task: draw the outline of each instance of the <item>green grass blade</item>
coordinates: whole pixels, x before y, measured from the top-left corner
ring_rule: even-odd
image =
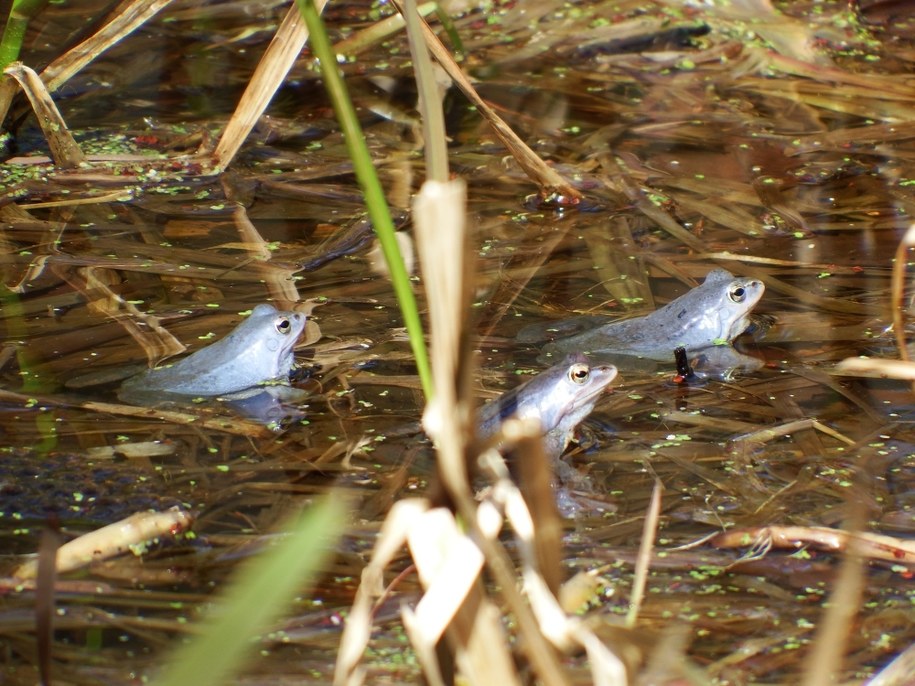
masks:
[[[253,639],[267,631],[310,577],[318,572],[334,541],[343,529],[347,516],[346,499],[332,493],[306,511],[289,529],[289,535],[242,567],[223,598],[208,614],[199,627],[200,633],[178,649],[162,675],[153,682],[156,686],[222,686],[238,671],[257,646]]]
[[[409,338],[426,401],[430,401],[433,395],[432,375],[421,323],[411,283],[398,246],[388,206],[374,167],[354,108],[350,100],[322,21],[312,0],[296,0],[308,28],[312,52],[319,61],[326,88],[332,100],[360,186],[364,195],[367,209],[391,274],[391,279]]]
[[[46,364],[42,363],[31,347],[25,343],[30,335],[25,323],[24,309],[19,295],[0,284],[0,309],[4,314],[4,322],[6,326],[7,341],[15,344],[16,356],[22,383],[21,392],[26,395],[46,393],[55,389],[56,383]],[[57,448],[57,413],[50,409],[42,410],[37,408],[34,417],[36,435],[40,437],[39,441],[30,448],[40,454],[45,454]]]
[[[452,44],[456,59],[460,59],[466,52],[465,48],[458,32],[449,14],[440,6],[436,2],[436,15],[442,27]],[[420,11],[423,17],[425,15]]]

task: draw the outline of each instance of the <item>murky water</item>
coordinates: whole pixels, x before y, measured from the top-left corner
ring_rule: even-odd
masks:
[[[618,639],[652,659],[651,646],[682,629],[690,658],[721,683],[795,682],[841,558],[812,550],[737,561],[744,549],[681,548],[726,528],[771,525],[842,526],[851,502],[860,503],[868,530],[906,538],[913,534],[915,460],[911,389],[901,382],[840,377],[833,365],[850,355],[897,355],[890,327],[892,257],[913,213],[911,43],[901,28],[891,37],[875,13],[870,42],[843,24],[845,3],[831,3],[813,25],[772,15],[756,31],[767,40],[780,25],[799,32],[772,54],[740,32],[738,19],[721,9],[700,11],[630,2],[575,5],[537,2],[502,6],[490,21],[473,12],[457,21],[479,89],[535,149],[585,190],[581,208],[542,207],[531,199],[536,192],[461,96],[447,95],[452,170],[469,181],[470,215],[479,248],[477,316],[481,398],[514,386],[520,372],[539,368],[536,351],[513,340],[521,327],[581,313],[640,314],[670,301],[718,267],[764,280],[767,290],[756,312],[772,321],[762,336],[740,342],[744,351],[766,363],[756,371],[686,387],[672,385],[673,366],[627,373],[588,421],[569,461],[590,479],[595,509],[567,522],[567,567],[598,572],[604,588],[587,612],[609,635],[626,606],[644,515],[655,478],[664,484],[662,525],[641,625]],[[330,679],[340,624],[383,514],[396,498],[423,490],[431,468],[420,436],[399,430],[419,418],[423,399],[393,294],[362,245],[317,265],[363,211],[344,147],[316,74],[302,62],[226,178],[148,182],[132,199],[69,205],[54,204],[121,181],[81,171],[41,181],[9,179],[4,188],[2,239],[4,285],[0,417],[0,533],[7,572],[18,555],[35,551],[43,522],[55,517],[70,536],[148,508],[182,503],[197,513],[196,539],[157,547],[144,556],[100,564],[61,589],[54,657],[74,683],[121,682],[151,672],[181,624],[249,551],[244,545],[335,482],[356,493],[361,510],[316,598],[291,608],[286,644],[268,646],[253,670],[259,679]],[[270,34],[268,9],[257,34],[237,37],[255,20],[229,7],[204,23],[187,5],[176,24],[157,24],[94,66],[62,99],[61,108],[74,130],[107,140],[113,127],[154,147],[179,138],[175,123],[194,133],[219,129]],[[118,403],[112,384],[72,389],[64,385],[80,375],[158,359],[178,341],[193,350],[230,330],[243,312],[264,301],[310,313],[316,325],[299,346],[306,414],[275,431],[217,408],[206,427],[82,403]],[[403,209],[422,177],[406,43],[398,36],[344,66],[392,206]],[[841,675],[854,682],[877,670],[913,641],[909,568],[875,561],[868,565],[864,594]],[[8,683],[35,682],[30,593],[7,593],[0,611]],[[403,661],[397,604],[416,590],[410,580],[378,615],[381,632],[367,661],[375,682],[415,680],[416,665]],[[331,13],[331,26],[363,26],[362,8],[341,7]],[[832,51],[806,60],[807,30]],[[25,128],[19,156],[42,143]],[[150,314],[173,338],[151,335]]]

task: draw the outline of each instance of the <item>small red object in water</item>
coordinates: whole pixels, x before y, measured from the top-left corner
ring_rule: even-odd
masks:
[[[152,148],[161,146],[161,141],[159,137],[154,135],[139,135],[134,138],[134,143],[139,146]]]
[[[576,206],[580,201],[580,197],[576,196],[568,196],[558,193],[554,193],[547,196],[543,199],[544,204],[549,204],[563,206]]]

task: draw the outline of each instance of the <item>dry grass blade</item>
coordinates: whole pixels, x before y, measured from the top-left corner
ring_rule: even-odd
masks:
[[[476,507],[471,496],[466,459],[474,432],[472,398],[472,365],[467,337],[469,332],[473,278],[465,221],[466,191],[464,181],[446,182],[426,181],[414,203],[414,214],[425,288],[429,302],[433,377],[437,391],[424,411],[423,424],[438,447],[439,477],[467,522],[476,522]],[[471,683],[519,683],[495,606],[486,598],[478,578],[479,571],[462,567],[467,594],[460,594],[460,606],[455,608],[448,632],[458,666]],[[428,590],[432,592],[432,583],[427,578]]]
[[[830,552],[848,552],[852,546],[857,556],[901,564],[915,564],[915,541],[879,534],[864,532],[850,533],[844,530],[826,527],[782,526],[773,526],[733,529],[712,537],[709,542],[718,548],[733,548],[751,545],[755,548],[797,549],[808,546]]]
[[[111,21],[91,37],[56,59],[41,72],[41,79],[49,92],[54,92],[75,74],[109,48],[141,26],[172,1],[170,0],[126,0],[113,12]],[[4,83],[0,90],[0,123],[6,118],[15,90]]]
[[[904,302],[904,280],[907,262],[906,254],[911,247],[915,246],[915,225],[911,225],[905,234],[897,249],[895,257],[891,284],[892,290],[892,307],[894,332],[897,342],[898,354],[903,361],[909,361],[909,357],[906,343],[905,330],[905,315],[908,309]],[[915,392],[915,382],[913,382],[913,392]]]
[[[224,170],[232,161],[257,121],[283,82],[308,39],[308,30],[297,5],[293,3],[251,77],[235,111],[226,126],[213,154],[215,169]],[[322,12],[327,0],[317,0],[315,4],[318,13]]]
[[[484,561],[479,549],[459,528],[452,514],[444,508],[438,508],[424,514],[408,531],[408,541],[411,553],[426,591],[417,605],[413,619],[415,628],[422,633],[423,639],[433,644],[439,640],[476,582]]]
[[[465,95],[488,121],[496,134],[528,176],[541,187],[541,193],[545,195],[556,194],[574,201],[581,198],[581,193],[569,182],[540,158],[479,95],[461,68],[425,21],[420,18],[423,34],[430,52]],[[399,10],[403,12],[402,2],[394,1]]]
[[[558,686],[568,683],[557,657],[543,633],[545,628],[537,620],[537,616],[526,603],[515,586],[516,580],[515,570],[505,550],[497,541],[481,536],[478,540],[487,562],[487,566],[499,586],[509,609],[515,616],[525,655],[544,684]],[[553,595],[545,592],[543,596],[551,606],[546,615],[553,617],[557,616],[558,603]],[[523,497],[518,499],[523,507]],[[537,578],[542,579],[538,573]]]
[[[249,217],[245,206],[240,197],[243,193],[239,189],[230,175],[222,175],[221,180],[227,199],[234,202],[233,219],[242,241],[239,246],[249,253],[249,259],[234,269],[240,268],[252,261],[256,267],[263,266],[264,281],[271,299],[287,306],[291,303],[299,302],[300,296],[293,276],[294,270],[271,267],[266,267],[273,254],[268,243]],[[310,314],[312,305],[306,314]]]
[[[400,8],[406,23],[414,71],[418,89],[418,107],[421,115],[426,164],[426,179],[432,181],[447,182],[449,173],[446,138],[442,100],[444,93],[437,84],[432,62],[422,36],[421,20],[416,8],[416,0],[405,0],[406,9]]]
[[[530,282],[553,256],[555,248],[565,239],[570,225],[561,223],[555,231],[546,236],[536,252],[514,256],[505,268],[508,273],[499,279],[497,288],[489,298],[481,316],[478,327],[480,337],[484,339],[492,335],[506,314]]]
[[[521,557],[525,592],[538,623],[537,636],[543,635],[556,649],[567,651],[583,648],[587,654],[593,683],[598,686],[622,686],[627,683],[626,669],[619,657],[604,644],[580,618],[567,614],[538,568],[538,561],[544,546],[536,540],[538,536],[531,510],[518,488],[503,473],[494,490],[495,497],[501,504],[516,536]],[[522,443],[534,438],[537,433],[529,422],[506,422],[504,432],[509,441],[521,439]],[[480,506],[481,519],[496,520],[498,515],[490,501]],[[497,526],[491,526],[485,541],[492,546],[501,523]],[[550,679],[563,678],[562,673],[546,674]],[[487,551],[487,560],[492,568],[493,556]],[[519,618],[519,629],[523,627]],[[545,678],[544,683],[552,683]],[[488,517],[487,511],[493,511]]]
[[[897,143],[911,139],[915,133],[915,124],[907,119],[904,123],[894,124],[875,124],[853,127],[844,127],[831,131],[814,134],[798,138],[798,145],[794,145],[786,154],[793,156],[808,154],[815,150],[845,150],[850,145],[882,144]],[[871,87],[872,94],[878,92]]]
[[[861,605],[864,588],[864,560],[867,555],[867,535],[858,535],[865,520],[863,499],[855,499],[853,490],[848,501],[850,512],[844,525],[851,531],[844,552],[844,558],[829,601],[819,625],[804,671],[803,686],[825,686],[836,683],[854,619]]]
[[[744,89],[771,99],[782,98],[795,106],[799,103],[825,110],[829,110],[848,115],[857,115],[864,119],[879,120],[890,122],[907,123],[913,101],[911,93],[901,94],[883,90],[880,77],[872,74],[868,76],[876,82],[867,87],[848,84],[826,91],[822,87],[822,82],[804,82],[770,79],[766,79],[756,83],[750,82]],[[790,89],[785,86],[790,82]]]
[[[430,641],[428,636],[413,612],[406,606],[401,609],[402,622],[423,672],[424,682],[430,686],[447,686],[436,651],[436,643]],[[453,681],[449,679],[449,684]]]
[[[852,388],[848,387],[835,378],[835,375],[813,367],[799,367],[793,371],[798,376],[829,388],[853,404],[868,418],[877,425],[882,424],[884,420],[884,415],[870,404],[867,399],[862,397]],[[839,440],[847,441],[846,437]],[[831,331],[838,331],[836,327]]]
[[[162,326],[158,317],[143,312],[112,290],[110,284],[119,278],[112,270],[88,266],[73,271],[65,270],[61,272],[64,279],[78,292],[84,294],[90,309],[96,313],[116,320],[144,351],[152,365],[163,359],[185,351],[186,347],[166,329]]]
[[[83,205],[91,205],[116,202],[123,202],[131,199],[131,195],[130,191],[124,190],[116,190],[102,195],[82,198],[70,198],[53,201],[30,203],[23,203],[16,205],[20,209],[25,210],[62,207],[71,207]]]
[[[39,76],[32,69],[17,61],[5,69],[4,74],[16,80],[24,91],[30,102],[50,148],[54,163],[62,168],[71,169],[79,167],[85,160],[85,156],[70,133],[63,118],[50,96],[47,89]]]
[[[756,428],[757,424],[724,418],[710,416],[677,410],[658,413],[665,421],[681,423],[708,429],[730,433],[749,433]]]
[[[836,92],[842,87],[851,85],[862,89],[875,97],[912,99],[912,91],[907,81],[891,75],[867,74],[858,74],[842,69],[813,64],[774,53],[767,53],[765,59],[774,68],[786,73],[810,79],[815,82],[829,83]],[[767,79],[767,83],[772,83],[773,79]],[[909,122],[912,117],[906,117]]]
[[[615,158],[609,153],[603,153],[597,156],[602,166],[609,177],[617,179],[623,192],[636,207],[647,217],[659,225],[672,236],[697,252],[702,252],[705,248],[705,243],[682,226],[672,217],[668,211],[656,205],[648,196],[647,189],[635,181],[628,170],[621,163],[621,158]]]
[[[891,359],[863,358],[848,358],[841,361],[834,367],[837,374],[878,378],[890,378],[911,381],[915,382],[915,363],[911,362]]]
[[[409,616],[408,627],[420,653],[424,654],[432,682],[442,677],[438,661],[430,662],[434,647],[446,630],[460,671],[470,684],[522,684],[513,663],[499,608],[487,598],[480,576],[484,559],[479,547],[459,526],[450,510],[438,508],[426,513],[411,526],[408,537],[410,550],[426,590],[413,615]],[[494,537],[498,535],[500,522],[486,532]]]
[[[626,618],[626,624],[631,627],[635,626],[644,597],[648,577],[651,558],[658,527],[663,489],[661,482],[656,480],[652,492],[651,499],[644,523],[634,576],[632,594]]]
[[[531,518],[532,534],[529,543],[533,550],[537,570],[552,595],[558,596],[563,582],[563,573],[561,563],[562,541],[562,524],[556,504],[556,498],[551,480],[553,469],[543,447],[542,434],[538,422],[533,422],[534,426],[514,428],[521,422],[507,422],[503,429],[506,440],[514,444],[518,455],[517,464],[521,491],[528,506]]]
[[[103,52],[117,43],[148,21],[171,2],[171,0],[125,0],[112,12],[110,21],[92,36],[49,64],[42,72],[41,76],[49,91],[54,92],[75,74],[98,57]]]
[[[397,13],[376,22],[367,28],[357,32],[333,45],[335,52],[340,55],[353,56],[365,50],[372,45],[403,29],[405,24],[404,15]],[[427,2],[416,8],[421,17],[436,11],[438,3],[434,2]]]
[[[181,425],[191,425],[239,436],[259,438],[268,438],[275,435],[271,429],[264,425],[235,416],[202,416],[185,412],[96,401],[72,402],[56,398],[17,393],[0,388],[0,399],[29,407],[33,405],[56,407],[77,407],[87,411],[104,413],[141,419],[154,419]]]
[[[848,445],[855,445],[855,441],[814,419],[805,418],[785,423],[777,426],[759,430],[754,432],[735,437],[734,442],[747,444],[752,443],[761,444],[808,429],[814,429]]]
[[[375,544],[369,564],[364,568],[354,602],[349,613],[338,650],[333,682],[335,686],[355,686],[363,682],[365,672],[358,666],[370,639],[372,626],[373,599],[383,596],[384,571],[406,541],[408,532],[415,522],[427,512],[429,507],[425,500],[412,499],[396,502],[387,515]]]
[[[242,242],[238,247],[242,247],[250,254],[250,259],[263,262],[269,261],[272,255],[268,243],[261,235],[250,219],[245,207],[247,198],[245,192],[240,187],[234,174],[228,173],[220,176],[220,183],[228,201],[234,203],[233,218]]]
[[[645,278],[645,260],[631,259],[627,252],[619,249],[620,245],[634,245],[629,219],[625,217],[608,218],[606,229],[598,234],[591,232],[585,233],[584,237],[602,287],[609,293],[611,298],[622,304],[638,302],[649,308],[655,304],[649,283]]]

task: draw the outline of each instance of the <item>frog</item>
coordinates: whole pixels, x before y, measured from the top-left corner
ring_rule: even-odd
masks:
[[[510,418],[525,419],[537,419],[540,423],[544,438],[543,444],[547,456],[553,459],[560,457],[570,442],[577,426],[590,414],[601,395],[617,376],[617,368],[612,365],[593,365],[585,355],[576,352],[566,356],[562,362],[543,371],[479,409],[477,417],[477,436],[484,441],[491,440],[497,433],[503,422]]]
[[[269,304],[259,304],[236,328],[219,341],[199,350],[171,365],[150,369],[128,379],[121,386],[119,396],[126,401],[141,400],[157,397],[216,397],[225,398],[242,397],[247,391],[287,384],[289,375],[294,365],[293,348],[306,325],[306,318],[301,312],[281,311]]]
[[[606,323],[580,333],[548,343],[543,349],[543,359],[549,359],[573,350],[599,355],[606,354],[643,358],[659,361],[673,361],[673,350],[682,346],[689,354],[719,346],[728,346],[751,326],[750,314],[766,290],[763,281],[753,278],[736,277],[724,268],[716,268],[708,273],[703,283],[659,309],[645,316]],[[561,332],[565,325],[560,321],[558,328]]]

